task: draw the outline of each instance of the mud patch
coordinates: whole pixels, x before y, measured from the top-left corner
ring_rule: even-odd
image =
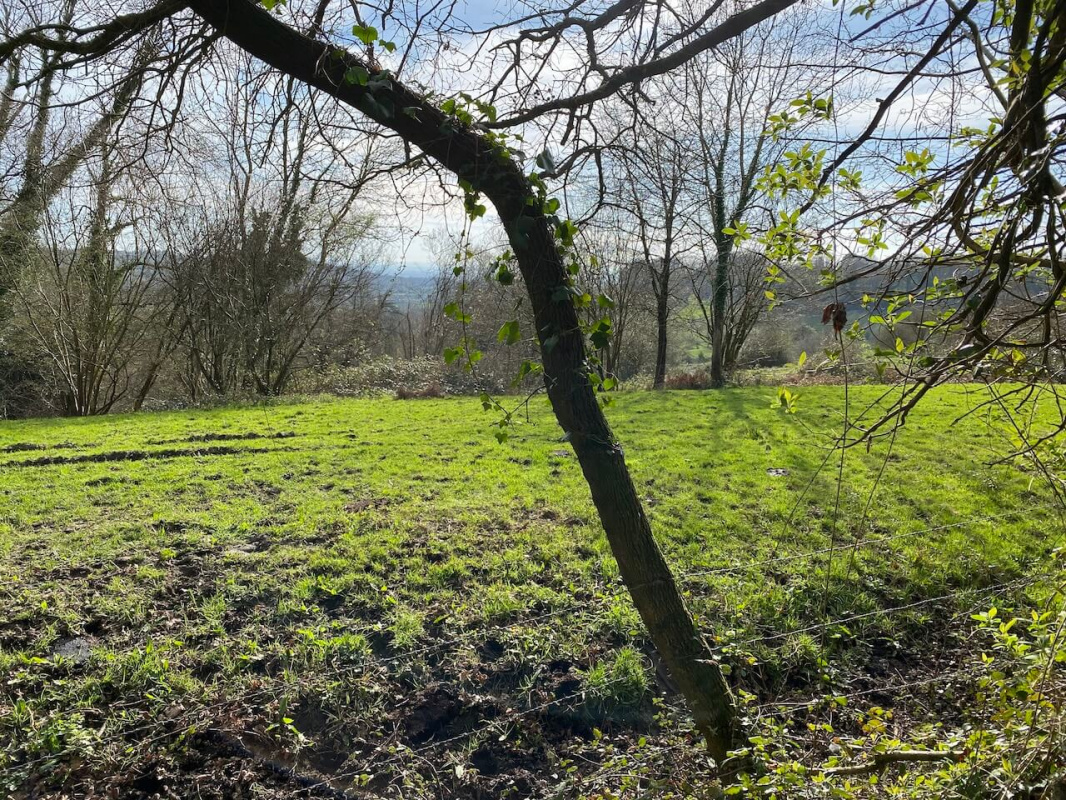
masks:
[[[17,443],[0,448],[0,453],[15,453],[47,450],[51,448],[47,445],[28,443]]]
[[[267,453],[271,452],[290,451],[292,448],[239,448],[224,446],[213,446],[204,448],[188,449],[171,448],[152,451],[135,450],[127,451],[117,451],[69,456],[49,456],[12,462],[8,462],[5,466],[12,467],[33,467],[57,465],[89,463],[126,462],[146,460],[157,460],[188,457],[217,456]]]
[[[424,693],[418,700],[405,721],[405,730],[409,741],[414,744],[423,744],[445,729],[459,717],[463,710],[463,705],[456,691],[446,686],[438,686]]]
[[[204,442],[241,441],[267,439],[285,439],[294,438],[297,434],[291,431],[286,431],[266,434],[251,432],[247,432],[242,434],[212,433],[197,435],[180,440],[174,440],[192,443]]]

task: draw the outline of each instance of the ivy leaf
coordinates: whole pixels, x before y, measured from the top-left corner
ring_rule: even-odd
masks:
[[[497,281],[502,285],[509,286],[513,284],[515,276],[514,274],[505,263],[501,263],[499,266],[495,276]]]
[[[590,333],[589,338],[595,349],[603,349],[607,347],[609,343],[611,334],[611,322],[605,318],[598,321]]]
[[[551,297],[552,301],[557,303],[565,301],[570,297],[572,292],[571,287],[565,285],[561,285],[554,288]]]
[[[378,31],[372,26],[366,26],[355,24],[352,29],[353,36],[368,46],[374,43],[378,38]]]
[[[554,172],[557,166],[553,156],[548,149],[544,149],[537,157],[535,161],[537,167],[543,171],[550,172]]]
[[[464,312],[456,302],[452,302],[445,305],[443,312],[444,314],[458,322],[465,324],[469,324],[472,318],[469,314]]]
[[[571,220],[567,219],[558,223],[556,227],[557,236],[562,246],[569,247],[573,245],[575,237],[578,232],[577,226]]]
[[[364,67],[360,65],[354,65],[347,70],[345,74],[345,80],[350,84],[356,84],[364,86],[368,84],[370,76],[369,71]]]

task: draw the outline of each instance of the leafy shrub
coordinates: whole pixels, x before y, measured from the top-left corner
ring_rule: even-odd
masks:
[[[936,800],[947,797],[1059,797],[1066,776],[1061,737],[1064,720],[1063,633],[1066,629],[1066,600],[1061,583],[1033,591],[1034,596],[1047,592],[1041,607],[1013,616],[994,606],[971,616],[978,626],[971,636],[985,645],[972,668],[942,674],[935,672],[911,686],[927,685],[944,700],[955,698],[957,716],[928,724],[909,725],[890,708],[849,701],[847,694],[830,693],[819,703],[809,703],[807,710],[834,709],[821,723],[808,722],[809,737],[776,714],[759,714],[745,746],[736,751],[754,770],[741,772],[725,794],[740,797],[832,797],[844,800],[889,797]],[[821,734],[831,736],[833,745],[820,760],[810,743]],[[906,695],[889,687],[883,691],[901,701]],[[741,692],[742,699],[750,704],[755,696]]]

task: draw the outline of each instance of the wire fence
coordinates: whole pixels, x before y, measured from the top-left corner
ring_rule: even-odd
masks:
[[[524,720],[554,707],[586,703],[596,695],[586,690],[569,694],[513,711],[451,736],[413,747],[392,741],[383,742],[377,747],[396,747],[395,751],[383,760],[374,761],[374,755],[364,758],[357,769],[340,772],[304,787],[305,791],[329,787],[334,788],[373,770],[378,770],[470,739],[498,734]],[[280,690],[272,685],[197,707],[176,719],[157,719],[98,736],[93,742],[94,748],[123,741],[133,741],[138,749],[213,728],[216,715],[238,703],[247,706],[258,700],[277,699]],[[1026,588],[1046,579],[1047,575],[1034,570],[1025,577],[980,588],[966,588],[898,605],[821,621],[790,630],[749,637],[729,644],[738,647],[778,643],[789,638],[846,625],[862,620],[885,617],[959,600],[968,595],[980,598]],[[596,611],[585,603],[564,606],[529,617],[522,617],[488,629],[471,629],[442,641],[408,651],[339,667],[320,673],[317,677],[334,681],[380,668],[399,661],[412,660],[507,632],[515,628],[539,625],[568,614],[595,616]],[[802,553],[779,556],[682,573],[678,577],[682,580],[719,575],[744,573],[767,566],[815,559],[821,555],[854,547],[868,547],[977,524],[992,522],[1015,516],[1016,511],[984,516],[892,535],[856,541],[853,545],[835,545]],[[77,754],[79,747],[72,746],[13,765],[12,770],[24,771]],[[748,713],[810,705],[819,700],[810,700],[800,703],[769,702],[746,708]],[[900,690],[952,678],[950,673],[900,685]],[[883,687],[838,696],[853,697],[894,691],[894,687]],[[601,693],[626,679],[620,678],[600,683],[596,690]],[[581,780],[595,781],[594,775]]]
[[[585,603],[580,606],[567,605],[529,617],[520,617],[506,623],[488,628],[466,630],[455,636],[410,650],[336,668],[320,673],[320,677],[335,681],[385,667],[391,664],[450,650],[490,636],[500,635],[516,628],[539,624],[568,615],[594,617],[596,612]],[[751,561],[677,574],[677,580],[742,573],[774,565],[808,561],[833,551],[835,547],[825,547],[802,553]],[[864,618],[889,615],[896,610],[906,610],[945,601],[953,596],[949,594],[919,601],[897,609],[881,609],[828,622],[818,623],[796,630],[749,638],[731,644],[737,647],[775,641]],[[1003,514],[979,516],[968,520],[855,542],[854,546],[863,548],[1015,516],[1017,512],[1008,512]],[[238,698],[229,698],[198,708],[203,713],[217,712],[232,706],[236,702],[249,703],[278,695],[278,687],[265,686],[245,693]],[[97,743],[105,744],[151,729],[165,723],[154,722],[102,738]],[[135,701],[111,706],[112,710],[136,707],[139,703]],[[37,763],[53,760],[54,756],[38,758]],[[377,632],[377,628],[367,628],[362,633]],[[838,552],[842,546],[838,543],[835,548]]]

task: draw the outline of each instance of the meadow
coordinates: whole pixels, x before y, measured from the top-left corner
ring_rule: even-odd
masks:
[[[205,797],[374,796],[612,796],[636,785],[683,795],[702,759],[670,680],[657,666],[594,514],[579,468],[542,398],[531,401],[508,441],[498,444],[476,399],[410,400],[332,399],[97,418],[0,422],[0,785],[14,797],[155,796]],[[607,409],[662,547],[744,701],[755,706],[852,693],[859,708],[899,706],[896,719],[924,725],[945,714],[944,682],[976,656],[971,616],[991,603],[1031,606],[1061,535],[1059,511],[1047,482],[1028,462],[1009,458],[1014,430],[982,386],[949,386],[936,390],[895,435],[841,452],[833,447],[846,411],[842,386],[803,388],[795,415],[774,407],[774,389],[620,394]],[[885,387],[850,387],[849,418],[876,401]]]

